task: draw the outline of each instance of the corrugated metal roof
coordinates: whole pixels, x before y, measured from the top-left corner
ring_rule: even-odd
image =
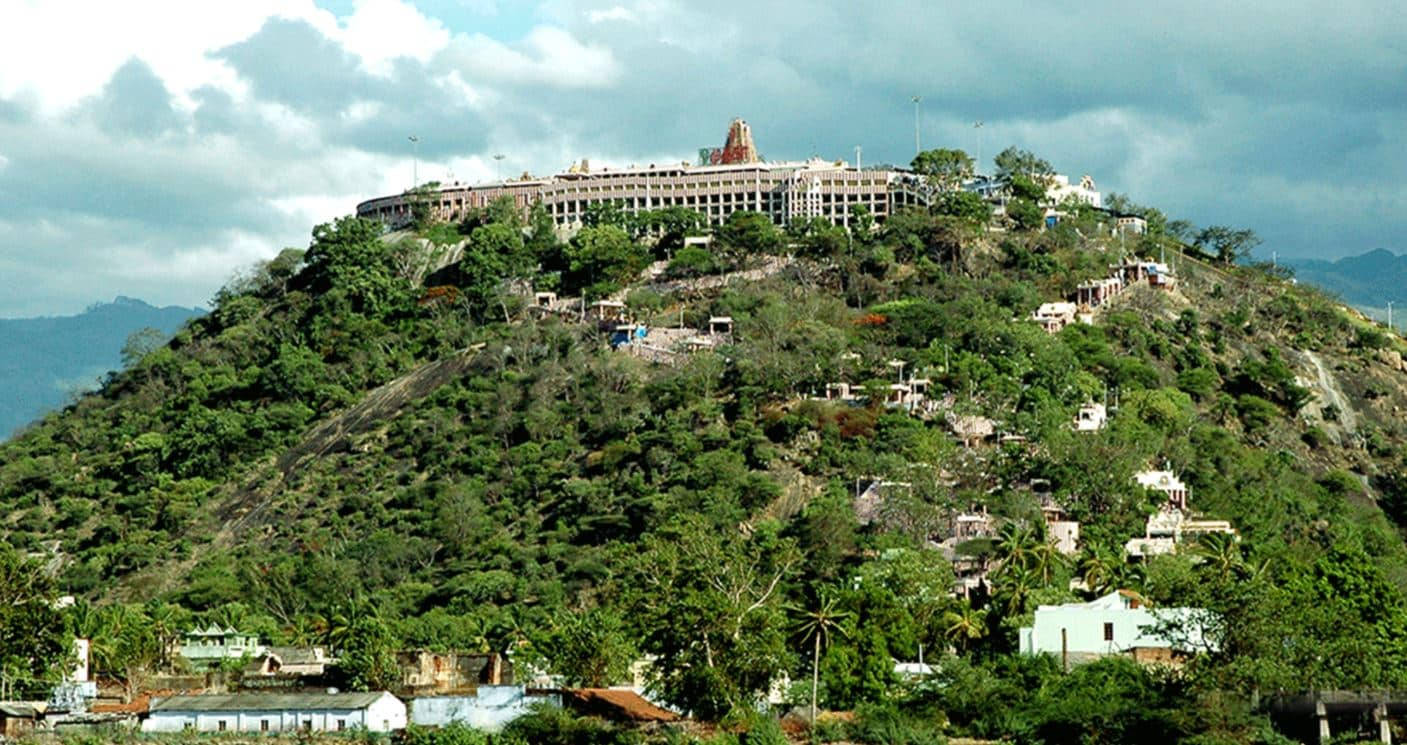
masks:
[[[0,703],[0,715],[12,718],[37,718],[40,713],[36,707],[30,704],[5,702],[7,703]]]
[[[368,692],[364,693],[285,693],[281,694],[247,693],[220,695],[176,696],[152,700],[150,712],[193,711],[247,711],[353,709],[365,708],[383,696],[386,692]]]

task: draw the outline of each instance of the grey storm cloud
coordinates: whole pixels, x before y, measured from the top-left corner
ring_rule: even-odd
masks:
[[[353,56],[306,22],[274,18],[246,40],[216,52],[213,56],[227,62],[252,88],[258,99],[280,103],[313,119],[325,143],[376,153],[400,155],[406,151],[406,136],[419,131],[434,131],[437,136],[424,138],[424,156],[431,158],[467,154],[485,146],[483,121],[437,82],[441,71],[410,59],[396,59],[388,76],[375,75],[364,70]],[[243,127],[260,128],[264,124],[248,119],[237,125],[239,118],[228,96],[213,90],[202,93],[197,122],[213,131],[231,132]],[[346,116],[353,104],[378,104],[378,114],[363,119]]]
[[[118,68],[100,94],[89,103],[89,114],[102,129],[112,134],[139,137],[155,137],[182,125],[182,120],[173,107],[170,94],[161,80],[146,63],[134,57]]]
[[[1407,147],[1407,28],[1391,0],[1241,4],[1207,0],[1151,5],[1096,0],[1074,5],[1019,0],[1001,4],[896,0],[862,8],[851,2],[548,0],[534,15],[562,36],[489,41],[464,27],[427,63],[402,57],[375,71],[305,21],[271,19],[248,38],[210,53],[241,80],[247,99],[212,85],[191,91],[181,103],[144,62],[131,59],[73,112],[46,118],[29,99],[0,100],[0,273],[19,289],[0,293],[0,316],[53,308],[72,310],[119,293],[188,304],[208,298],[231,267],[266,246],[304,245],[310,228],[278,205],[306,197],[345,210],[387,181],[381,170],[409,159],[408,134],[418,134],[422,176],[436,163],[509,152],[508,165],[546,172],[568,155],[622,163],[691,159],[696,148],[721,144],[730,117],[748,118],[765,157],[850,157],[859,143],[867,163],[906,163],[913,156],[913,94],[921,95],[922,143],[993,155],[1008,144],[1030,149],[1070,175],[1092,174],[1105,192],[1119,191],[1201,225],[1220,223],[1256,229],[1279,254],[1333,257],[1377,248],[1406,249],[1399,237],[1407,230]],[[590,63],[572,68],[582,49],[609,62],[595,81]],[[292,126],[269,111],[292,112]]]
[[[282,104],[302,113],[329,114],[341,111],[352,101],[368,98],[376,93],[371,77],[361,72],[355,57],[306,22],[273,18],[251,37],[217,52],[212,56],[229,62],[251,86],[257,98]]]

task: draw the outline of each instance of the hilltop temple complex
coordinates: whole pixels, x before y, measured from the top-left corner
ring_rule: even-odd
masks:
[[[712,225],[722,224],[734,211],[749,210],[769,215],[776,224],[784,226],[800,218],[823,218],[836,225],[849,226],[853,206],[864,206],[878,222],[905,205],[927,204],[931,190],[919,175],[896,169],[862,169],[842,161],[821,160],[769,162],[760,157],[747,122],[737,118],[731,123],[724,147],[700,150],[698,162],[596,169],[584,160],[552,177],[500,181],[481,185],[453,184],[435,186],[422,196],[396,195],[372,199],[358,205],[356,214],[398,227],[411,221],[411,198],[428,198],[432,218],[453,221],[506,196],[525,212],[540,201],[560,227],[579,227],[588,206],[611,201],[628,214],[679,206],[703,214]]]

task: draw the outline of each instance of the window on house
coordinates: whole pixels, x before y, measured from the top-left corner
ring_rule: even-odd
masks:
[[[1103,635],[1104,641],[1108,641],[1110,642],[1114,640],[1114,624],[1111,622],[1107,622],[1103,624]]]
[[[312,720],[310,719],[303,720],[302,729],[305,731],[312,731]]]
[[[226,731],[227,725],[226,720],[217,720],[217,730],[222,732]]]
[[[346,728],[346,721],[343,719],[338,719],[336,722],[336,731],[344,731]]]
[[[270,723],[268,719],[262,719],[260,722],[260,731],[265,732],[269,731]]]

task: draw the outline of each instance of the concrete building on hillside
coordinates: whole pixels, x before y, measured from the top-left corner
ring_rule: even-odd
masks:
[[[1207,612],[1193,608],[1150,608],[1133,592],[1119,590],[1089,602],[1038,606],[1033,625],[1019,629],[1019,649],[1022,654],[1049,654],[1059,656],[1073,664],[1113,655],[1128,655],[1140,661],[1173,662],[1180,656],[1211,649],[1210,641],[1202,634]]]
[[[214,666],[226,659],[239,659],[247,656],[258,657],[267,649],[260,643],[257,635],[242,633],[232,628],[222,628],[216,624],[211,624],[208,628],[192,630],[183,634],[177,652],[197,670],[204,670]]]
[[[225,695],[176,696],[152,699],[147,720],[142,725],[142,732],[165,733],[189,731],[200,732],[261,733],[298,732],[336,732],[362,729],[372,732],[388,732],[404,729],[407,723],[407,708],[399,699],[387,692],[363,693],[301,693],[279,694],[246,693]]]
[[[1075,430],[1081,432],[1092,432],[1102,430],[1108,421],[1108,409],[1103,403],[1086,403],[1079,409],[1074,421]]]
[[[1078,310],[1076,303],[1068,302],[1052,302],[1042,304],[1031,314],[1030,318],[1040,324],[1047,333],[1057,333],[1065,327],[1075,323]]]
[[[1135,474],[1134,479],[1139,485],[1152,490],[1161,492],[1166,495],[1168,505],[1184,512],[1188,509],[1189,488],[1172,471],[1162,470],[1147,470]]]
[[[481,686],[498,686],[514,683],[514,673],[511,661],[496,653],[440,652],[420,649],[399,652],[396,657],[402,676],[400,692],[418,695],[454,693],[471,691]]]
[[[328,667],[335,664],[336,660],[328,655],[323,647],[270,646],[261,654],[256,656],[243,671],[243,676],[278,677],[316,677],[324,675]]]
[[[1144,558],[1175,553],[1183,546],[1206,535],[1217,533],[1228,534],[1239,541],[1237,532],[1229,521],[1223,520],[1193,519],[1179,509],[1167,505],[1147,518],[1145,536],[1129,539],[1125,545],[1125,553],[1131,558]]]
[[[1072,184],[1067,176],[1060,174],[1053,174],[1047,178],[1047,185],[1045,198],[1048,206],[1058,206],[1072,200],[1096,208],[1102,208],[1102,197],[1090,175],[1084,175],[1077,184]]]

